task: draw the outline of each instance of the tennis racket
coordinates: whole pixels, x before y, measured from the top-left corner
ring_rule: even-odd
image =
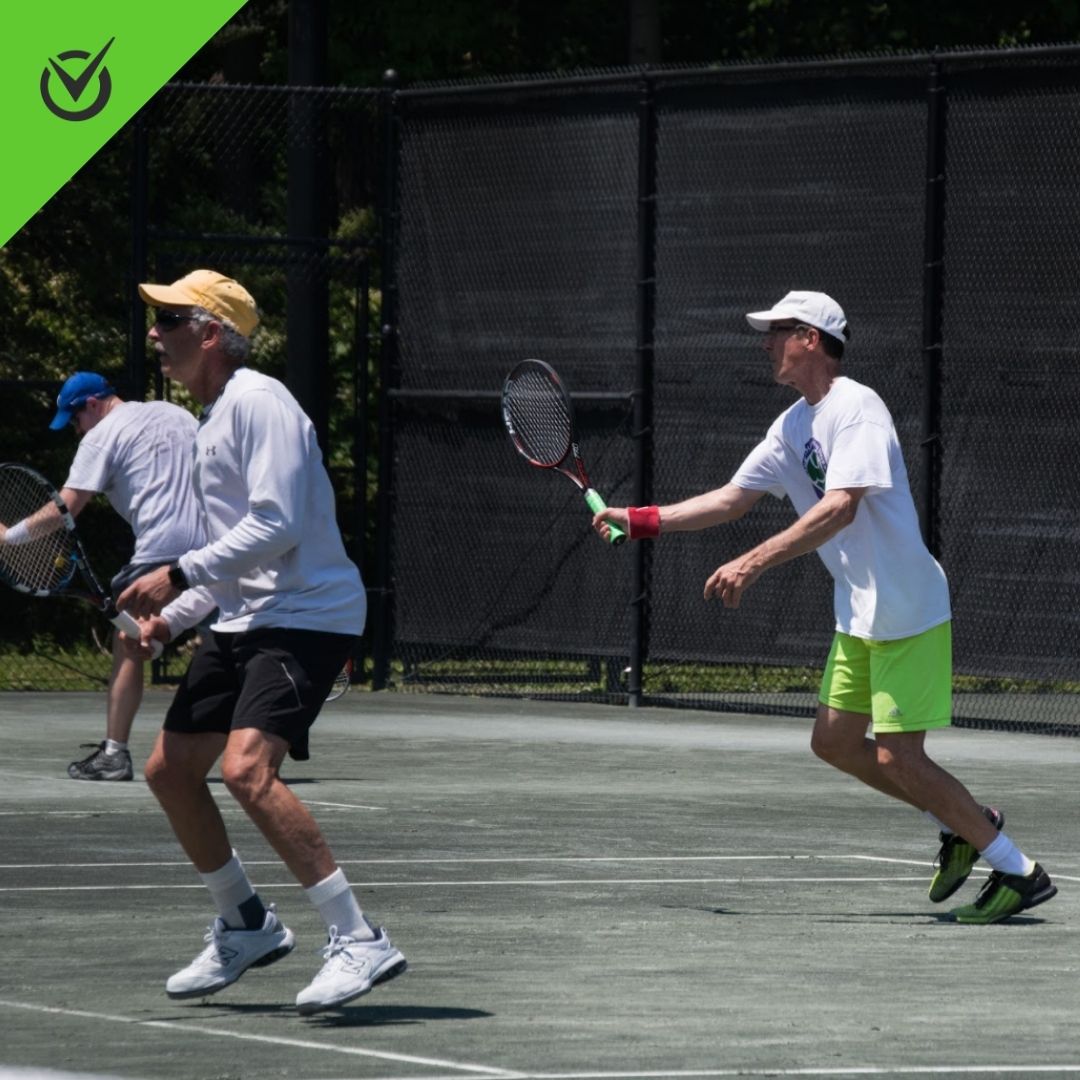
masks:
[[[571,401],[564,384],[551,366],[541,360],[527,359],[518,364],[506,378],[502,393],[502,417],[516,450],[533,465],[545,469],[555,469],[567,477],[582,491],[585,501],[594,514],[606,508],[606,502],[591,485],[574,435]],[[626,532],[609,522],[611,544],[618,545],[626,540]]]
[[[349,659],[335,678],[334,682],[326,698],[327,702],[335,701],[341,697],[349,690],[351,682],[351,676],[353,668],[353,661]]]
[[[28,467],[4,463],[0,468],[0,523],[9,528],[21,522],[26,522],[29,539],[21,543],[0,543],[0,581],[19,592],[39,597],[72,597],[89,603],[106,615],[113,625],[135,640],[140,638],[139,624],[130,614],[118,611],[95,577],[77,532],[74,519],[59,494],[43,476]],[[155,659],[162,652],[161,642],[154,641],[152,646]]]

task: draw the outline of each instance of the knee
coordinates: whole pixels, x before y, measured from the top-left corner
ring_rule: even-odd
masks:
[[[920,763],[919,756],[904,751],[882,739],[877,739],[876,754],[877,763],[882,773],[890,776],[898,783],[918,772]]]
[[[258,802],[261,796],[267,791],[272,778],[267,775],[267,771],[257,762],[243,756],[230,756],[222,760],[222,780],[229,793],[243,806],[250,806]]]
[[[837,737],[835,733],[819,725],[815,727],[811,736],[810,747],[815,756],[831,765],[838,765],[847,759],[849,751],[845,740]]]
[[[171,766],[164,756],[155,752],[151,754],[144,768],[144,775],[147,785],[159,801],[167,800],[170,796],[182,791],[186,786],[183,774]]]

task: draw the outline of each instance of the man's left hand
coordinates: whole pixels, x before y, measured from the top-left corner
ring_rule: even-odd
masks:
[[[707,579],[704,590],[704,600],[715,599],[720,599],[725,607],[738,608],[744,591],[757,580],[762,571],[750,555],[744,555],[721,566]]]
[[[121,593],[116,602],[118,609],[128,612],[137,618],[144,619],[157,614],[170,602],[179,595],[179,591],[173,585],[169,578],[169,567],[162,567],[138,578]]]

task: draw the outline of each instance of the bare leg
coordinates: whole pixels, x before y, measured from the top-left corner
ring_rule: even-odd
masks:
[[[147,782],[166,814],[177,838],[197,871],[207,874],[219,869],[231,858],[232,848],[221,814],[206,782],[206,776],[225,746],[226,736],[218,734],[182,734],[161,731],[145,769]]]
[[[878,761],[882,772],[909,796],[908,801],[929,810],[931,814],[980,851],[985,850],[998,836],[997,828],[984,816],[982,809],[963,784],[926,755],[924,747],[926,731],[901,733],[881,734],[876,735]]]
[[[227,787],[303,887],[309,888],[333,873],[337,867],[331,852],[314,818],[305,806],[280,779],[279,769],[287,750],[287,743],[279,737],[254,729],[239,729],[230,734],[222,760],[222,776]]]
[[[909,790],[901,786],[889,771],[883,769],[879,759],[878,743],[865,735],[872,719],[870,715],[838,710],[820,703],[811,740],[811,748],[816,755],[834,767],[855,777],[867,785],[889,796],[908,803],[921,811],[929,808],[920,803]]]
[[[107,738],[122,743],[128,743],[134,719],[143,698],[143,662],[124,653],[117,637],[114,641],[112,649],[113,660],[107,700]]]

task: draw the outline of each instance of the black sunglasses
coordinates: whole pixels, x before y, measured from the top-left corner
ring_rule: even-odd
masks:
[[[171,310],[158,308],[154,310],[154,323],[166,330],[172,330],[184,323],[192,320],[193,316],[189,315],[184,315]]]

